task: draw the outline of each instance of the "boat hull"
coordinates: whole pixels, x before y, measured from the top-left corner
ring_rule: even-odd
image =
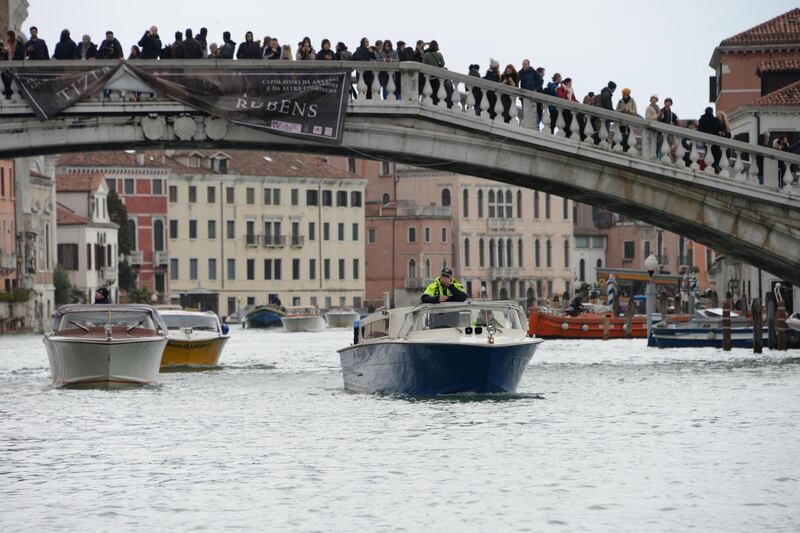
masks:
[[[151,384],[157,381],[161,359],[167,339],[159,338],[130,340],[92,341],[53,337],[44,337],[54,386],[97,385]]]
[[[555,315],[533,311],[529,318],[529,335],[547,339],[604,339],[604,315],[586,314],[573,317],[564,315]],[[646,338],[647,334],[645,317],[635,316],[632,321],[631,334],[627,333],[626,318],[609,318],[608,338]]]
[[[281,327],[281,319],[285,316],[280,311],[269,309],[258,309],[248,314],[245,318],[244,323],[247,328],[262,328]]]
[[[340,351],[340,356],[345,389],[351,391],[377,393],[391,393],[423,396],[459,393],[515,393],[522,376],[538,345],[532,342],[499,346],[401,342],[390,341],[352,346]]]
[[[325,320],[320,316],[315,316],[311,317],[285,317],[281,320],[286,331],[293,332],[314,332],[323,330],[325,326]]]
[[[723,338],[723,332],[721,328],[654,328],[652,337],[659,348],[674,348],[707,347],[722,348]],[[753,348],[753,328],[731,328],[731,347],[736,348]],[[766,327],[762,333],[762,339],[768,335]]]
[[[352,328],[356,319],[357,319],[361,316],[357,313],[353,312],[354,313],[329,313],[325,315],[325,319],[329,328]]]
[[[170,368],[213,368],[218,367],[223,348],[227,342],[228,337],[215,337],[204,339],[190,339],[170,338],[164,350],[160,365],[161,369]]]

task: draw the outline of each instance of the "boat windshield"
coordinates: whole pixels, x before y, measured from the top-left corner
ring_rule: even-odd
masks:
[[[208,331],[217,332],[219,328],[215,317],[206,315],[197,315],[181,314],[173,315],[161,314],[167,325],[168,329],[173,330],[190,327],[195,330]]]
[[[124,328],[129,331],[136,329],[155,330],[156,328],[151,316],[147,313],[127,310],[123,311],[113,311],[107,310],[90,311],[65,312],[56,328],[58,332],[82,331],[87,332],[110,325],[119,328]]]
[[[416,331],[454,327],[458,328],[471,327],[480,327],[493,326],[502,330],[523,330],[524,318],[518,310],[512,308],[498,307],[487,307],[471,306],[452,309],[429,309],[416,312],[411,327],[411,332]]]

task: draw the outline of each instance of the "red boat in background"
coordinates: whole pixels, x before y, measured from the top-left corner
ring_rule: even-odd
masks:
[[[631,332],[629,336],[627,329],[626,318],[615,318],[610,310],[603,312],[602,308],[573,316],[551,312],[540,311],[534,308],[530,311],[528,335],[546,339],[603,339],[606,316],[608,316],[608,338],[647,338],[646,318],[641,315],[632,317]]]

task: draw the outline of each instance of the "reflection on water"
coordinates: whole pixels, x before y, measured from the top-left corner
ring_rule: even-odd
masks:
[[[516,394],[418,398],[344,392],[336,349],[350,343],[353,333],[345,329],[312,334],[234,329],[217,370],[163,373],[157,386],[118,390],[51,389],[45,352],[40,337],[0,337],[0,530],[266,530],[455,530],[728,531],[795,530],[800,516],[800,464],[794,451],[800,438],[800,357],[766,352],[763,358],[744,351],[646,349],[643,341],[547,341],[537,352]]]

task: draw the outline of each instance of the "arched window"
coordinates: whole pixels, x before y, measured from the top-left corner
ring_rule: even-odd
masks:
[[[539,204],[539,195],[538,191],[534,191],[534,219],[539,219],[540,217]]]
[[[127,233],[129,249],[131,251],[137,250],[137,239],[136,222],[130,217],[127,222]]]
[[[442,269],[444,269],[448,267],[447,259],[445,258],[443,258],[442,265]]]
[[[517,193],[517,218],[522,218],[522,208],[523,210],[522,201],[522,191],[518,190]]]
[[[470,242],[468,238],[466,238],[464,242],[464,266],[469,268],[470,264]]]
[[[390,203],[390,196],[388,193],[384,193],[382,196],[382,204],[385,205],[389,203]]]
[[[483,208],[484,210],[483,201],[483,191],[479,189],[477,196],[477,200],[478,204],[477,209],[477,214],[478,218],[483,218]]]
[[[488,194],[488,218],[495,218],[495,194],[493,190],[490,190]]]
[[[497,249],[498,253],[497,262],[497,267],[501,267],[505,266],[505,244],[503,239],[499,239],[497,243]]]
[[[462,216],[468,219],[469,215],[469,196],[468,191],[465,187],[462,194]]]
[[[451,197],[449,189],[443,189],[441,195],[441,200],[442,206],[450,206],[451,204]]]
[[[409,260],[408,265],[408,276],[406,276],[410,279],[414,279],[417,278],[417,264],[416,262],[413,258]]]
[[[490,268],[495,266],[495,241],[492,239],[490,239],[489,244],[489,264]]]
[[[517,250],[518,262],[518,266],[520,267],[524,267],[523,239],[518,239],[518,245],[517,243],[518,248]]]
[[[569,199],[565,198],[563,200],[563,219],[567,221],[569,217],[568,200]]]
[[[448,235],[447,229],[446,227],[442,227],[441,230],[441,241],[442,243],[446,243],[447,241],[447,233]]]
[[[156,219],[153,224],[154,244],[154,251],[164,251],[164,225],[162,220]]]
[[[506,244],[507,262],[507,266],[512,268],[513,264],[513,247],[512,240],[508,239]]]
[[[579,281],[584,282],[585,280],[585,261],[584,259],[580,259],[579,264]]]
[[[550,239],[549,238],[546,242],[546,267],[551,269],[552,265],[552,243]]]
[[[505,201],[506,207],[505,218],[513,218],[513,196],[510,190],[505,191]]]
[[[425,278],[427,279],[431,279],[432,277],[432,269],[431,260],[428,258],[426,258],[425,263]]]
[[[602,268],[602,259],[597,259],[596,266],[596,268]]]
[[[535,267],[538,268],[541,266],[540,255],[540,242],[537,238],[535,241],[535,245],[534,249],[535,253],[534,262]]]
[[[564,264],[565,268],[569,268],[570,264],[570,243],[568,239],[564,241]]]
[[[479,257],[479,266],[481,267],[485,267],[485,249],[484,240],[480,238],[479,243],[479,251],[478,249]]]
[[[551,217],[550,202],[550,194],[546,192],[545,199],[545,217],[546,219],[550,219]]]

